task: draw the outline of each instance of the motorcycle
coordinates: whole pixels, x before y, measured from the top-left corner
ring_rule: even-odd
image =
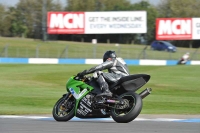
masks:
[[[185,65],[187,62],[187,60],[183,58],[181,58],[177,63],[177,65]]]
[[[141,112],[143,103],[142,100],[151,93],[152,89],[151,88],[147,88],[140,93],[136,93],[136,91],[148,82],[150,78],[150,75],[144,74],[139,74],[131,75],[123,77],[113,84],[109,85],[110,90],[113,94],[112,97],[104,96],[96,96],[101,93],[102,93],[94,75],[96,75],[95,71],[92,76],[82,76],[84,77],[74,76],[70,77],[66,84],[67,93],[62,96],[56,103],[53,108],[52,112],[53,116],[56,121],[68,121],[75,116],[82,119],[89,118],[106,118],[111,117],[115,122],[122,123],[126,123],[130,122],[136,118]]]
[[[183,55],[179,61],[178,60],[177,65],[185,65],[187,62],[190,56],[189,57],[190,53],[188,51],[187,53]]]

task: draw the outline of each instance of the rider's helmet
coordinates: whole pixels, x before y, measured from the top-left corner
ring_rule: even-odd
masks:
[[[106,51],[103,57],[103,62],[104,62],[109,58],[115,59],[117,56],[115,53],[115,51]]]

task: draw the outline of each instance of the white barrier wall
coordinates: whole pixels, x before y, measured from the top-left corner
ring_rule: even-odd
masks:
[[[15,63],[16,64],[95,64],[93,65],[101,64],[103,62],[102,59],[68,59],[50,58],[0,58],[0,63],[4,63],[11,64]],[[178,60],[136,60],[124,59],[127,65],[158,65],[162,66],[167,65],[177,65]],[[200,61],[188,61],[186,65],[200,65]]]

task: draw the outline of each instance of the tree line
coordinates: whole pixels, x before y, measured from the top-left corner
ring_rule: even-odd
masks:
[[[0,4],[0,36],[15,37],[22,37],[38,39],[59,40],[82,41],[91,42],[92,39],[96,38],[100,42],[106,43],[109,40],[110,43],[124,43],[128,44],[135,43],[141,43],[141,39],[146,40],[145,44],[150,44],[151,41],[155,40],[155,22],[156,18],[185,18],[200,17],[199,9],[200,5],[200,0],[162,0],[155,6],[148,2],[148,0],[142,0],[136,3],[131,3],[130,0],[66,0],[67,5],[63,5],[59,0],[20,0],[17,4],[13,6],[9,6]],[[49,35],[45,34],[45,39],[43,33],[46,32],[46,16],[48,11],[140,11],[143,10],[147,11],[147,25],[148,29],[146,34],[90,34],[54,35]],[[173,41],[176,46],[185,47],[199,47],[200,40],[185,40]]]

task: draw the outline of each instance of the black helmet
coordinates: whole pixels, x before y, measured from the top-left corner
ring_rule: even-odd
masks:
[[[116,58],[117,57],[115,53],[115,51],[106,51],[103,57],[103,62],[104,62],[109,58]]]

